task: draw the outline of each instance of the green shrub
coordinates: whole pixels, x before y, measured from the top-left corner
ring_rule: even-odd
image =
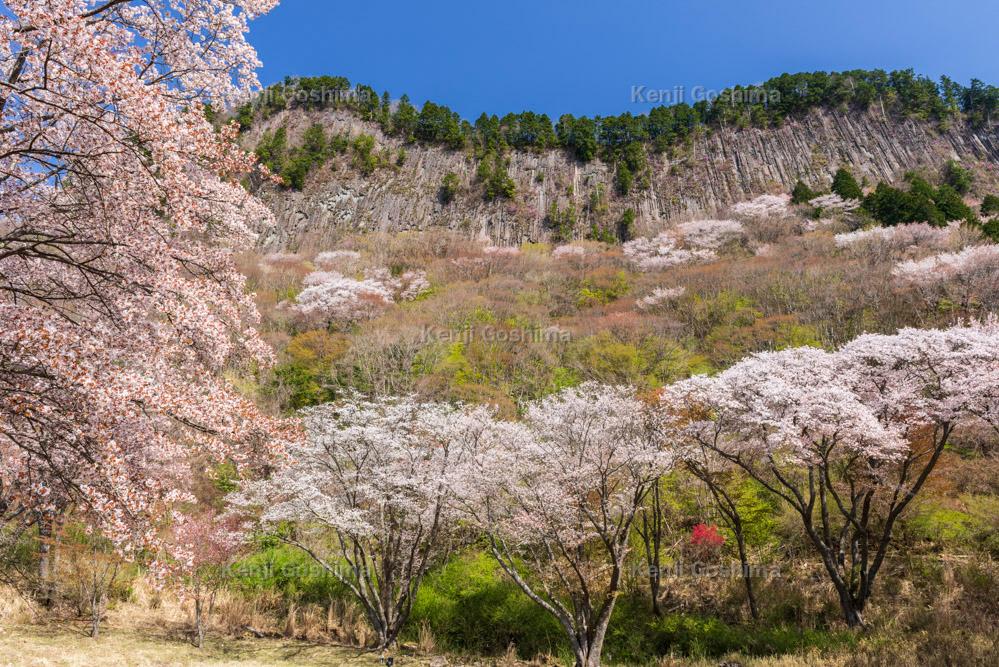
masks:
[[[326,572],[309,556],[297,548],[268,539],[261,539],[259,550],[235,563],[231,569],[233,586],[237,589],[250,592],[278,591],[286,600],[324,605],[335,599],[348,599],[352,593],[331,574]]]
[[[973,182],[973,176],[970,170],[963,168],[960,163],[954,160],[951,160],[946,163],[943,173],[944,183],[961,195],[968,194],[971,189]]]
[[[439,193],[440,202],[446,205],[451,203],[455,199],[460,187],[460,181],[458,176],[453,172],[449,172],[443,177]]]
[[[802,181],[798,180],[792,192],[792,196],[791,200],[792,204],[803,204],[807,203],[816,197],[816,193]]]
[[[494,655],[503,653],[512,642],[522,658],[531,658],[540,653],[565,653],[567,648],[562,629],[555,619],[529,599],[515,584],[508,580],[494,560],[487,553],[472,551],[453,559],[443,567],[428,575],[420,589],[405,634],[414,638],[423,623],[427,622],[441,648],[468,653]]]
[[[850,171],[844,168],[839,168],[835,174],[831,189],[833,193],[837,194],[844,199],[863,199],[863,190]]]
[[[999,196],[990,194],[985,196],[981,205],[980,212],[983,217],[991,216],[999,213]]]

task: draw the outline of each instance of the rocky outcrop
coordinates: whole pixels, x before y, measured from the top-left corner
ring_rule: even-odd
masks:
[[[490,237],[498,245],[544,240],[550,235],[544,221],[552,200],[564,208],[571,200],[579,213],[578,233],[584,233],[594,219],[607,223],[618,219],[625,209],[635,209],[639,233],[652,233],[679,219],[721,215],[732,204],[765,193],[788,192],[800,177],[814,187],[828,186],[837,167],[847,166],[869,183],[898,180],[908,169],[937,169],[949,158],[976,166],[984,188],[995,185],[999,160],[999,132],[994,128],[975,129],[958,122],[946,128],[915,120],[887,119],[875,112],[848,115],[817,111],[773,129],[718,129],[705,132],[670,155],[650,156],[651,177],[647,187],[622,198],[613,193],[613,168],[598,161],[582,164],[560,151],[511,153],[509,171],[517,186],[517,196],[511,201],[486,202],[475,179],[476,161],[469,153],[416,144],[405,145],[347,112],[316,112],[284,111],[247,133],[246,146],[253,147],[264,130],[286,126],[292,146],[311,123],[321,122],[331,134],[374,135],[384,165],[366,177],[352,168],[349,154],[342,154],[311,175],[302,193],[268,186],[258,193],[274,212],[280,224],[261,235],[261,245],[268,249],[330,248],[343,236],[357,232],[421,230],[443,228]],[[439,199],[440,184],[448,171],[458,174],[463,187],[455,200],[445,206]],[[590,211],[591,196],[602,192],[607,206]],[[398,165],[401,150],[406,158]]]

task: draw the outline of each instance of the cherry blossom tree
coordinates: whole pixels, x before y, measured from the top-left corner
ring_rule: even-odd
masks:
[[[709,249],[689,249],[681,247],[681,243],[671,231],[666,231],[653,238],[639,238],[625,243],[623,247],[624,256],[634,264],[641,271],[659,271],[676,266],[693,263],[711,261],[717,258],[716,252]]]
[[[939,254],[922,259],[898,263],[892,273],[893,277],[903,284],[913,286],[929,298],[946,297],[967,309],[976,300],[987,306],[992,306],[999,295],[999,245],[990,244],[969,247],[959,252]]]
[[[360,321],[374,318],[386,309],[392,302],[392,295],[388,288],[377,280],[367,278],[359,280],[347,277],[339,273],[319,271],[308,275],[304,280],[304,289],[296,298],[295,311],[306,318],[349,325]]]
[[[875,261],[882,261],[902,251],[915,247],[938,249],[946,248],[960,241],[960,223],[955,223],[942,228],[923,223],[912,223],[888,227],[877,227],[835,235],[834,240],[837,247],[856,255],[866,255]]]
[[[487,409],[421,403],[409,398],[384,398],[372,402],[355,396],[342,404],[321,406],[304,411],[308,440],[290,449],[293,461],[264,481],[252,483],[230,499],[237,508],[262,510],[260,518],[265,527],[295,521],[294,530],[276,532],[279,538],[301,550],[351,590],[364,609],[383,649],[393,643],[407,620],[418,589],[428,569],[444,561],[459,538],[453,518],[452,495],[453,472],[462,455],[489,425],[493,414]]]
[[[351,264],[357,262],[361,259],[361,255],[358,251],[344,250],[335,250],[333,251],[325,251],[318,254],[315,259],[315,263],[319,266],[324,267],[334,267],[343,264]]]
[[[520,248],[515,246],[501,246],[487,245],[482,250],[483,255],[489,258],[511,258],[519,256],[521,253]]]
[[[462,485],[458,494],[464,514],[487,535],[491,553],[510,578],[537,604],[556,618],[563,627],[580,667],[599,666],[604,639],[621,585],[633,525],[651,488],[672,464],[672,456],[660,448],[660,442],[646,417],[649,411],[632,389],[589,383],[528,405],[523,423],[497,424],[471,443],[476,447],[462,465]]]
[[[350,325],[376,317],[394,303],[413,300],[431,288],[424,271],[408,271],[394,277],[388,269],[367,270],[363,279],[354,279],[337,272],[317,271],[306,276],[303,282],[305,287],[295,300],[294,311],[310,320],[319,320],[333,324]]]
[[[861,201],[857,199],[845,199],[834,192],[829,194],[820,196],[808,201],[809,205],[827,215],[843,214],[853,212],[861,206]]]
[[[555,248],[552,252],[552,259],[578,259],[583,257],[587,254],[587,250],[585,247],[576,245],[562,245]]]
[[[732,220],[697,220],[677,225],[676,230],[683,239],[687,246],[699,249],[716,250],[730,241],[741,238],[745,232],[742,223]]]
[[[638,310],[651,310],[667,303],[674,302],[684,296],[686,289],[683,285],[675,287],[658,287],[650,294],[638,300],[637,304]]]
[[[253,71],[258,62],[245,37],[248,21],[275,5],[272,0],[109,0],[6,1],[0,21],[0,383],[0,515],[7,517],[53,516],[69,505],[128,554],[155,541],[157,524],[167,508],[185,496],[187,454],[193,447],[215,459],[250,464],[296,437],[294,426],[265,418],[222,377],[226,369],[247,369],[270,363],[272,355],[254,331],[257,313],[232,260],[232,251],[253,241],[252,229],[271,220],[265,208],[240,187],[239,178],[254,168],[253,159],[235,147],[236,127],[214,128],[205,118],[204,103],[225,106],[256,87]]]
[[[171,543],[178,566],[176,570],[183,580],[183,592],[192,600],[194,608],[194,643],[199,648],[203,647],[207,627],[213,613],[217,593],[227,580],[228,570],[237,556],[246,548],[246,536],[233,516],[223,517],[210,510],[194,517],[179,515],[177,524],[173,527]]]
[[[945,330],[906,329],[895,335],[864,335],[835,353],[805,348],[751,356],[718,376],[694,378],[664,390],[662,402],[674,425],[669,435],[696,451],[701,447],[743,470],[795,509],[839,596],[844,618],[852,626],[863,625],[863,613],[890,547],[895,523],[924,485],[955,428],[987,404],[986,389],[999,381],[999,339],[989,326],[973,325]]]
[[[777,218],[787,216],[791,199],[789,195],[762,195],[752,200],[735,204],[732,208],[732,213],[738,216],[753,219]]]

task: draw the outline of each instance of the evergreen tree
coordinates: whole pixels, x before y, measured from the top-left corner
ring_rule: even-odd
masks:
[[[636,214],[634,210],[629,208],[625,210],[618,224],[618,238],[622,243],[626,243],[634,238],[634,227],[636,218]]]
[[[803,204],[808,202],[815,198],[816,196],[815,192],[810,189],[802,180],[798,180],[792,192],[792,198],[791,200],[793,204]]]
[[[832,192],[838,195],[844,199],[862,199],[864,195],[860,186],[850,171],[845,168],[839,168],[835,174],[831,188]]]
[[[951,160],[946,163],[944,170],[944,182],[960,195],[967,195],[971,189],[973,181],[972,173],[960,165],[956,160]]]
[[[439,198],[442,204],[446,205],[451,203],[458,193],[460,186],[460,181],[458,176],[453,172],[448,172],[443,178],[439,193]]]
[[[400,99],[392,116],[391,125],[391,131],[393,135],[400,137],[405,141],[411,141],[414,135],[418,121],[419,115],[415,108],[411,103],[407,95],[403,95]]]
[[[999,196],[990,194],[985,196],[981,205],[981,210],[980,208],[981,215],[985,217],[994,215],[999,213]]]

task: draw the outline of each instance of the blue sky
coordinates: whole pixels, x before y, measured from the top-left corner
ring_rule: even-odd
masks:
[[[271,14],[253,23],[250,37],[264,63],[260,79],[267,85],[290,75],[339,74],[398,96],[407,92],[417,105],[428,99],[445,104],[472,120],[482,111],[499,114],[533,109],[556,117],[562,113],[595,115],[645,111],[651,105],[633,101],[633,86],[672,90],[681,85],[688,102],[696,92],[758,82],[783,72],[910,67],[935,78],[944,73],[966,84],[973,76],[999,85],[999,42],[995,38],[999,15],[998,0],[765,0],[661,1],[645,0],[502,0],[486,3],[473,0],[386,1],[284,0]]]

